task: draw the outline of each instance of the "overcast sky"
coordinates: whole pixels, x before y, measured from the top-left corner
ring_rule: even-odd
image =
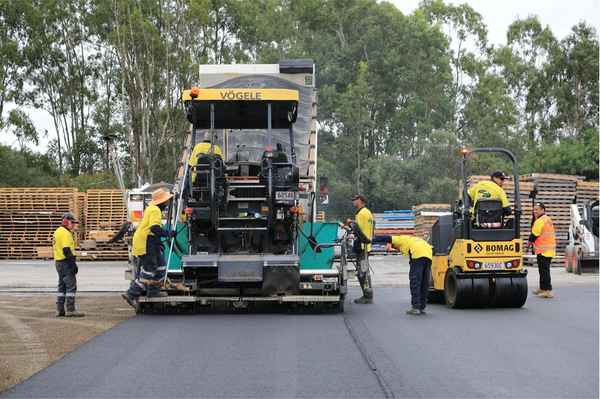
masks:
[[[493,44],[499,45],[506,43],[506,34],[508,26],[518,18],[526,18],[532,15],[537,15],[543,25],[548,25],[558,40],[566,36],[574,25],[581,21],[585,21],[600,31],[600,0],[500,0],[467,0],[465,1],[446,1],[447,3],[458,4],[467,3],[482,15],[484,22],[488,29],[488,40]],[[43,132],[46,128],[50,133],[51,139],[55,136],[50,117],[45,111],[30,112],[38,131]],[[405,14],[410,14],[417,8],[420,0],[388,0]],[[0,137],[0,143],[16,146],[16,140],[13,136],[3,133]],[[43,141],[35,150],[43,151],[48,147]]]
[[[464,1],[445,1],[450,4],[468,4],[476,11],[482,15],[484,22],[488,29],[488,40],[494,44],[506,44],[506,34],[508,26],[517,19],[523,19],[533,15],[537,15],[543,26],[548,25],[557,39],[561,39],[568,35],[572,27],[580,21],[584,21],[594,26],[598,32],[600,25],[600,0],[500,0],[468,0]],[[388,0],[405,14],[411,14],[418,6],[420,0]]]

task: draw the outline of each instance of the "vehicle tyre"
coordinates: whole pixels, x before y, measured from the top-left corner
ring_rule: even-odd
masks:
[[[472,290],[473,294],[472,299],[472,306],[480,308],[488,306],[491,300],[491,295],[490,278],[471,278],[472,284]]]
[[[524,275],[523,277],[513,277],[512,280],[514,294],[511,308],[521,308],[525,303],[527,298],[528,292],[528,288],[527,279]]]
[[[447,306],[451,308],[464,308],[471,307],[473,302],[472,283],[472,279],[461,279],[457,277],[457,271],[454,269],[448,269],[445,277],[444,286],[444,297]]]
[[[527,298],[527,282],[526,277],[497,277],[495,280],[494,292],[490,304],[493,307],[504,307],[519,308],[523,306]]]

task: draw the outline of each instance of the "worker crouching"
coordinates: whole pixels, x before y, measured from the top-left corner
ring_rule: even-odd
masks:
[[[405,312],[410,315],[424,315],[426,306],[430,279],[432,259],[432,247],[424,240],[418,237],[402,235],[396,236],[381,236],[374,239],[373,243],[386,243],[388,246],[388,250],[394,249],[399,251],[405,256],[409,256],[409,275],[411,298],[411,308]]]
[[[78,223],[75,217],[72,213],[65,213],[62,219],[61,226],[56,229],[53,236],[53,256],[58,277],[57,307],[56,314],[57,317],[81,317],[85,315],[75,309],[75,298],[77,287],[76,276],[78,272],[78,267],[76,263],[75,250],[75,245],[73,233]],[[65,301],[66,303],[66,312],[65,309]]]
[[[132,241],[132,253],[139,265],[139,273],[131,283],[127,292],[121,296],[132,306],[136,308],[136,300],[145,292],[148,297],[154,297],[164,295],[160,290],[161,284],[165,276],[166,270],[166,265],[164,261],[163,252],[162,237],[174,237],[176,233],[175,231],[168,232],[161,227],[162,217],[162,213],[173,196],[173,195],[162,189],[158,189],[152,193],[152,200],[145,209],[143,218],[135,232]]]

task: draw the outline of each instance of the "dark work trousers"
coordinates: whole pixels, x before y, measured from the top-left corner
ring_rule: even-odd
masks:
[[[357,261],[357,267],[356,274],[364,296],[366,298],[373,299],[373,291],[371,281],[370,271],[368,259],[368,253],[364,251],[359,251],[361,252],[356,253]]]
[[[55,264],[58,275],[57,303],[57,309],[60,313],[64,313],[65,309],[65,301],[66,303],[66,310],[71,312],[75,310],[75,297],[77,286],[75,268],[75,263],[64,260],[65,261],[56,261]]]
[[[416,259],[411,259],[409,263],[410,267],[409,272],[409,276],[411,296],[411,304],[414,309],[424,310],[426,306],[429,286],[429,278],[431,271],[431,260],[425,257],[421,257]]]
[[[551,257],[547,257],[539,254],[537,256],[537,261],[539,273],[539,289],[546,291],[550,291],[552,290],[550,270],[550,266],[552,259]]]
[[[127,293],[131,298],[136,298],[144,294],[144,291],[149,297],[160,292],[160,283],[164,278],[166,271],[166,267],[161,260],[162,256],[160,257],[146,254],[137,258],[139,268],[139,272],[136,278],[131,283]]]

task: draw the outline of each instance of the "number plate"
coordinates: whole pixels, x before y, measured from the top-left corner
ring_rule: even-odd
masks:
[[[483,262],[482,267],[482,269],[501,269],[505,268],[505,266],[503,262]]]
[[[296,200],[296,192],[290,191],[276,191],[275,195],[275,199],[278,201],[292,201]]]

